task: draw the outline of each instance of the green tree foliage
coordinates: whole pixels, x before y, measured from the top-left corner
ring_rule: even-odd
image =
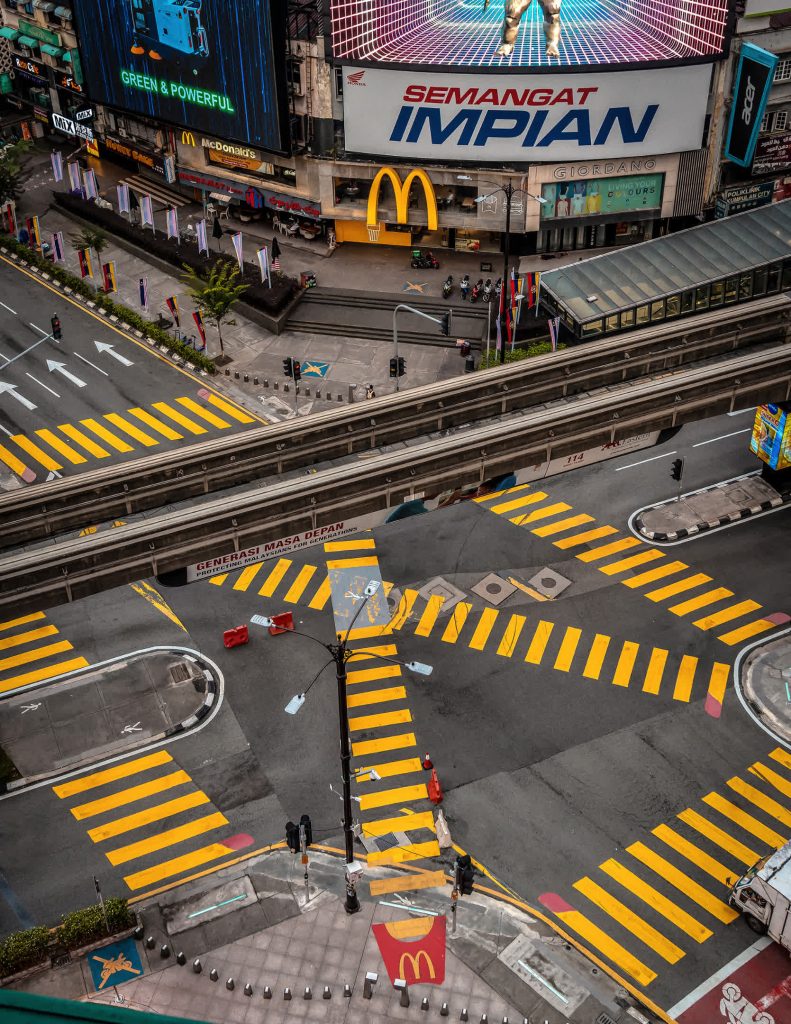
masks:
[[[4,204],[10,201],[16,202],[24,190],[24,186],[30,174],[26,157],[29,147],[27,142],[23,141],[0,149],[0,204]]]
[[[215,326],[217,330],[221,353],[224,357],[224,348],[222,336],[222,325],[229,322],[228,316],[234,304],[249,287],[240,280],[240,271],[237,263],[231,260],[218,260],[210,268],[206,276],[202,276],[199,272],[185,264],[183,265],[186,272],[183,277],[190,294],[198,306],[205,320]]]
[[[70,242],[75,250],[93,249],[96,254],[97,260],[97,268],[101,269],[101,254],[106,249],[109,244],[109,240],[107,236],[104,232],[97,228],[86,227],[80,232],[70,236]]]

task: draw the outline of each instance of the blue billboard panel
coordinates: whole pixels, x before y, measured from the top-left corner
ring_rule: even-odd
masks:
[[[248,142],[269,150],[283,150],[280,110],[285,58],[282,14],[277,0],[83,0],[75,6],[84,76],[90,98],[107,105],[224,138]]]
[[[737,68],[731,112],[724,154],[727,159],[740,166],[746,167],[751,164],[778,57],[772,53],[750,43],[743,43]]]

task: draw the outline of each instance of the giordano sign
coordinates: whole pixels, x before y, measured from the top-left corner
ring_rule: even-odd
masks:
[[[397,224],[408,224],[408,201],[410,189],[414,181],[418,181],[422,186],[426,200],[427,212],[427,228],[433,232],[438,228],[437,205],[436,196],[432,182],[424,170],[412,170],[402,182],[397,172],[392,167],[382,167],[373,179],[368,199],[367,214],[367,226],[374,228],[378,225],[379,219],[377,211],[379,194],[385,177],[390,181],[395,195]]]

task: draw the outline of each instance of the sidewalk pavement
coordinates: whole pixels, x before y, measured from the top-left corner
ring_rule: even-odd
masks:
[[[234,867],[195,880],[136,905],[143,927],[143,940],[136,943],[143,974],[111,977],[105,991],[97,992],[88,961],[102,949],[58,969],[41,972],[14,985],[14,989],[69,999],[115,1001],[111,986],[115,980],[124,1006],[219,1023],[265,1021],[269,1024],[295,1020],[350,1024],[413,1021],[418,1024],[444,1016],[456,1021],[527,1024],[649,1024],[666,1018],[636,1007],[638,1002],[548,927],[517,906],[481,892],[478,878],[474,894],[460,898],[455,935],[449,911],[451,886],[415,890],[426,873],[393,872],[393,868],[367,868],[357,890],[363,909],[351,917],[344,912],[343,859],[323,847],[310,849],[308,901],[299,859],[283,848],[267,852]],[[394,943],[388,958],[391,977],[421,978],[408,986],[408,1007],[393,986],[375,934],[376,925],[388,925],[388,939]],[[397,880],[403,892],[392,891],[380,898],[371,895],[371,879]],[[435,947],[430,942],[447,921],[447,937]],[[373,976],[372,995],[367,999],[365,981]],[[417,953],[421,946],[431,949],[431,955]]]
[[[787,630],[784,634],[749,651],[740,664],[736,680],[740,695],[748,710],[771,735],[786,746],[791,740],[791,631]]]

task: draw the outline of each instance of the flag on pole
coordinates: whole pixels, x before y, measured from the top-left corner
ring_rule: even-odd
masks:
[[[58,151],[53,151],[51,154],[51,160],[53,172],[53,177],[55,182],[61,182],[63,179],[63,163],[62,154]]]
[[[147,310],[148,308],[148,286],[147,277],[141,277],[139,280],[139,295],[141,307]]]
[[[535,304],[535,294],[537,273],[530,272],[525,275],[525,292],[527,301],[527,305],[530,310]]]
[[[281,269],[280,264],[280,259],[281,251],[277,239],[273,237],[271,248],[271,269],[279,273]]]
[[[14,204],[8,201],[4,209],[4,213],[7,229],[10,234],[16,234],[17,230],[17,227],[15,215]]]
[[[41,240],[38,216],[33,216],[28,218],[27,219],[27,225],[31,243],[35,243],[35,248],[41,248]]]
[[[560,320],[559,316],[548,319],[548,326],[550,335],[551,347],[553,352],[557,351],[558,336]]]
[[[89,249],[85,248],[77,251],[78,258],[81,275],[84,279],[87,276],[93,277],[93,273],[92,268]]]
[[[199,255],[204,252],[208,255],[209,251],[206,228],[206,221],[203,219],[197,223],[197,242]]]
[[[56,262],[65,262],[65,250],[63,234],[62,232],[55,232],[52,236],[52,246]]]
[[[180,322],[177,298],[176,296],[172,296],[165,299],[166,304],[170,312],[173,317],[177,327],[180,329]]]
[[[231,235],[232,241],[237,257],[240,273],[243,273],[244,269],[243,258],[243,241],[241,232],[236,232]]]
[[[269,261],[267,248],[265,246],[258,250],[256,254],[261,273],[261,281],[263,283],[265,279],[271,288],[271,279],[269,267]]]
[[[220,224],[218,216],[217,218],[216,216],[213,222],[212,236],[216,239],[220,240],[223,236],[223,230]]]
[[[117,186],[117,192],[119,208],[119,213],[130,213],[130,201],[129,186],[125,183],[119,183]]]
[[[167,238],[175,237],[178,241],[179,237],[179,230],[177,209],[172,207],[167,210],[166,218],[167,228]]]
[[[192,314],[195,323],[202,340],[202,348],[198,349],[196,346],[196,351],[204,351],[206,347],[206,340],[205,329],[202,316],[199,310],[195,310]]]
[[[152,201],[151,197],[147,195],[143,195],[140,199],[141,221],[142,226],[148,225],[154,228],[154,221],[153,216]]]
[[[115,274],[114,261],[111,261],[102,265],[104,287],[105,293],[116,292],[117,288]]]
[[[79,165],[75,162],[70,162],[67,166],[69,175],[70,189],[73,191],[81,190],[82,186],[80,171]]]
[[[542,275],[540,272],[535,272],[535,314],[537,317],[539,308],[540,296],[541,279]]]
[[[93,169],[88,169],[83,172],[83,180],[86,197],[90,200],[96,200],[98,193],[95,175]]]

